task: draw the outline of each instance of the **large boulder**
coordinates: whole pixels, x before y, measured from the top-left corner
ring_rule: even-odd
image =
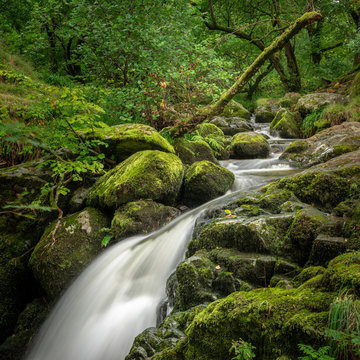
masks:
[[[94,259],[101,249],[101,242],[104,236],[100,230],[108,225],[106,217],[99,211],[93,208],[85,208],[83,211],[66,217],[59,222],[55,221],[47,227],[41,239],[32,253],[30,258],[29,263],[34,275],[50,298],[55,299],[88,264]]]
[[[233,136],[231,143],[230,148],[232,152],[230,157],[241,159],[266,158],[269,154],[270,150],[270,146],[268,142],[265,137],[258,133],[254,132],[246,132],[242,133],[239,133]]]
[[[202,161],[195,163],[188,168],[185,174],[183,195],[182,200],[185,205],[193,207],[199,205],[224,194],[232,185],[234,181],[234,174],[230,171],[214,164],[208,161]]]
[[[331,93],[313,93],[302,96],[298,101],[295,110],[300,112],[302,116],[305,116],[316,111],[320,108],[332,104],[346,104],[349,100],[344,96],[339,94]]]
[[[91,134],[91,138],[102,141],[107,144],[107,147],[102,147],[102,151],[110,158],[114,157],[115,161],[119,162],[125,160],[126,158],[139,151],[148,150],[157,150],[171,153],[175,152],[171,144],[165,139],[153,128],[147,125],[141,124],[122,124],[100,129],[100,128],[95,129]]]
[[[202,123],[199,127],[198,131],[201,136],[204,137],[210,136],[213,137],[224,137],[224,134],[222,130],[217,126],[211,123]]]
[[[137,201],[128,203],[117,209],[113,218],[111,225],[112,233],[117,240],[134,235],[138,234],[151,232],[156,230],[180,214],[180,210],[157,203],[151,200],[139,200]]]
[[[301,127],[301,117],[296,114],[291,112],[287,110],[280,110],[272,121],[270,125],[270,130],[272,134],[278,133],[281,137],[286,138],[298,138],[302,136]]]
[[[184,139],[177,139],[174,144],[174,149],[175,147],[176,154],[181,160],[185,164],[190,165],[197,161],[207,160],[217,164],[218,162],[215,157],[210,147],[206,142],[202,140],[194,141],[188,141]]]
[[[184,172],[182,162],[176,155],[159,151],[146,150],[134,154],[111,170],[97,181],[91,189],[88,195],[87,202],[90,206],[114,210],[122,204],[141,199],[151,199],[166,204],[173,204],[179,193],[181,186]]]
[[[346,153],[354,151],[360,148],[360,123],[356,122],[345,122],[343,123],[324,130],[307,139],[299,140],[294,142],[287,147],[281,157],[281,159],[290,159],[299,163],[304,166],[309,166],[328,161],[330,159]]]
[[[244,106],[237,102],[233,100],[231,100],[222,112],[220,116],[229,117],[233,117],[237,116],[245,119],[249,119],[251,118],[251,114]]]

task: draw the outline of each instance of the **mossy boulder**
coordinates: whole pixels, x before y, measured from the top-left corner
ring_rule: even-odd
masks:
[[[59,226],[56,220],[47,227],[41,239],[30,256],[29,264],[36,278],[50,298],[55,299],[71,282],[96,256],[101,250],[101,242],[104,236],[99,230],[108,226],[108,222],[105,216],[99,211],[93,208],[86,208],[78,213],[68,216],[61,220]]]
[[[200,136],[205,137],[209,136],[216,137],[224,137],[224,133],[223,132],[220,128],[213,124],[209,123],[204,123],[200,125],[198,131],[200,135]]]
[[[184,171],[182,162],[176,155],[159,151],[148,150],[135,153],[123,162],[118,165],[97,181],[91,189],[88,195],[87,202],[90,206],[114,210],[122,204],[141,199],[151,199],[166,204],[173,204],[179,193],[183,178]]]
[[[251,113],[242,105],[234,100],[231,100],[225,108],[220,115],[226,117],[233,117],[237,116],[246,119],[250,119],[251,117]]]
[[[137,201],[128,203],[122,206],[117,209],[112,220],[111,227],[114,237],[118,240],[132,235],[151,232],[156,230],[180,214],[180,210],[157,203],[151,200],[139,200]]]
[[[239,133],[233,136],[230,147],[231,153],[232,158],[244,159],[261,158],[265,158],[269,155],[270,151],[270,146],[268,142],[265,137],[258,133],[254,132],[246,132],[242,133]]]
[[[109,158],[114,158],[116,162],[121,162],[136,152],[146,150],[157,150],[171,153],[175,152],[171,144],[158,133],[155,129],[150,126],[142,124],[122,124],[101,129],[99,128],[95,129],[93,133],[91,133],[91,137],[97,140],[99,140],[107,144],[107,147],[103,147],[102,150]]]
[[[270,129],[272,134],[277,133],[284,138],[298,138],[302,136],[302,133],[300,128],[301,122],[301,118],[287,110],[280,110],[276,115],[270,125]]]
[[[185,359],[229,360],[234,356],[229,351],[234,340],[241,338],[256,347],[256,353],[258,358],[271,358],[276,354],[286,355],[295,358],[299,355],[298,344],[300,343],[321,345],[325,343],[323,332],[327,324],[328,316],[327,310],[333,298],[333,294],[319,291],[312,288],[304,289],[289,289],[269,288],[254,290],[247,292],[236,292],[223,299],[214,302],[196,316],[186,331],[187,339],[183,352]]]
[[[355,294],[356,296],[360,296],[360,251],[355,251],[353,252],[347,253],[339,256],[335,258],[329,263],[328,267],[325,272],[322,279],[322,286],[332,291],[346,291]]]
[[[185,174],[184,181],[182,201],[185,205],[193,207],[211,200],[225,193],[232,185],[234,181],[234,174],[230,171],[208,161],[199,161],[201,162],[196,162],[187,169]]]
[[[316,165],[316,164],[324,162],[341,155],[350,152],[355,151],[360,148],[360,123],[356,122],[345,122],[343,123],[324,130],[307,139],[296,141],[289,145],[281,156],[280,159],[289,159],[297,162],[304,166]]]
[[[298,101],[295,110],[300,112],[302,116],[305,116],[316,111],[320,108],[332,104],[340,104],[345,105],[349,100],[344,96],[339,94],[331,93],[323,93],[313,93],[302,96]]]
[[[218,162],[215,157],[210,147],[206,142],[202,140],[194,141],[188,141],[184,139],[179,139],[175,141],[174,146],[177,155],[181,160],[185,164],[190,165],[198,161],[206,160],[217,164]]]

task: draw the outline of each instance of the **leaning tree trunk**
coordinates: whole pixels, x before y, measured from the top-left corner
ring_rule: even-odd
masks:
[[[179,136],[183,133],[187,132],[206,119],[220,114],[226,106],[233,98],[248,82],[268,59],[277,52],[281,50],[289,41],[293,37],[305,26],[321,19],[321,14],[317,12],[310,12],[304,14],[293,23],[285,32],[275,39],[271,45],[264,49],[264,50],[255,60],[242,75],[230,88],[230,89],[223,93],[215,103],[201,109],[191,118],[185,123],[179,124],[174,127],[170,130],[171,134],[175,136]]]

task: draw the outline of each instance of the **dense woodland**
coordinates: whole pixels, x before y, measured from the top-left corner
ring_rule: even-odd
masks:
[[[294,215],[290,223],[270,224],[264,235],[284,241],[282,246],[272,244],[258,251],[291,261],[296,265],[275,265],[290,270],[282,280],[275,271],[265,282],[265,293],[253,292],[233,279],[237,270],[230,270],[230,255],[210,254],[210,242],[222,246],[205,227],[190,244],[187,256],[209,251],[200,266],[196,264],[189,270],[184,262],[177,268],[178,298],[174,318],[184,335],[169,344],[165,335],[154,350],[145,357],[136,349],[151,341],[151,334],[141,335],[127,359],[221,360],[228,359],[360,359],[360,353],[360,163],[360,0],[42,0],[0,0],[0,249],[2,253],[0,261],[0,360],[21,359],[34,334],[68,283],[101,251],[123,237],[155,229],[153,222],[163,223],[184,211],[225,193],[234,181],[232,174],[220,174],[218,159],[266,158],[269,154],[269,144],[256,155],[241,155],[238,143],[249,142],[226,132],[226,128],[241,127],[241,131],[251,131],[251,114],[287,138],[299,138],[285,152],[284,158],[307,170],[230,204],[218,211],[212,220],[279,214],[286,210]],[[42,260],[44,249],[57,247],[72,216],[85,208],[93,208],[91,215],[98,231],[93,240],[97,247],[79,261],[73,258],[55,270],[47,269],[45,263],[60,262],[62,255]],[[150,205],[141,203],[155,217],[145,230],[138,228],[130,203],[150,199],[173,208],[160,216]],[[166,173],[166,190],[148,190],[154,186],[130,172],[131,161],[149,163],[140,170],[150,174],[152,163]],[[222,281],[218,275],[211,285],[221,303],[212,303],[202,313],[199,304],[209,303],[205,266],[215,259],[226,261]],[[324,234],[343,243],[320,259],[315,239]],[[234,319],[243,326],[250,321],[263,330],[249,334],[224,319],[225,308],[234,313]],[[109,189],[106,182],[117,168],[126,178],[119,201],[119,189]],[[200,160],[210,161],[200,182],[190,187],[191,179],[201,171],[192,168]],[[80,205],[72,203],[73,194],[80,189],[87,189]],[[224,336],[219,344],[209,324],[215,321]],[[324,93],[327,100],[309,100],[316,105],[306,105],[302,98]],[[128,233],[120,209],[132,213]],[[217,292],[215,280],[224,284],[231,290]],[[202,290],[192,292],[185,286],[190,283]],[[235,310],[246,308],[245,319]],[[160,331],[168,331],[169,322],[164,322]],[[330,323],[336,317],[341,318],[335,326]],[[268,142],[254,137],[250,142]],[[277,313],[284,310],[292,319]],[[290,285],[293,293],[284,295]],[[206,179],[218,179],[209,185]],[[313,210],[304,210],[310,204]]]

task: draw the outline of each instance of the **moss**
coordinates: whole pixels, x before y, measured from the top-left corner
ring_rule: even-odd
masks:
[[[37,280],[39,281],[46,292],[52,298],[56,298],[64,289],[95,257],[100,252],[103,235],[100,231],[102,228],[107,227],[108,221],[98,210],[91,208],[86,208],[78,213],[68,216],[61,220],[60,224],[55,234],[55,240],[52,238],[54,229],[57,225],[57,220],[48,226],[39,242],[31,255],[29,263]]]
[[[302,136],[299,124],[301,122],[297,119],[295,115],[287,110],[280,110],[276,115],[274,119],[270,125],[270,129],[274,131],[279,132],[280,136],[287,138],[297,138]]]
[[[233,100],[228,103],[228,104],[222,112],[221,115],[225,117],[233,117],[237,116],[246,119],[250,119],[252,114],[239,103]]]
[[[261,134],[252,132],[242,132],[234,135],[231,142],[230,148],[233,153],[233,157],[238,158],[256,158],[267,157],[270,151],[270,146],[268,142]]]
[[[278,188],[292,191],[301,201],[319,206],[325,209],[331,209],[341,202],[348,198],[350,190],[350,182],[345,178],[343,174],[337,174],[321,171],[310,171],[308,172],[301,173],[291,177],[283,178],[278,182],[270,185],[267,189],[270,189],[276,187]],[[343,173],[350,175],[352,171],[349,169]]]
[[[321,266],[313,266],[311,267],[307,267],[302,270],[301,273],[294,277],[291,282],[294,286],[295,287],[297,287],[303,284],[309,280],[319,275],[323,275],[325,271],[325,268]]]
[[[167,140],[162,137],[155,129],[147,125],[139,124],[123,124],[101,129],[95,129],[95,132],[91,136],[106,143],[108,146],[101,149],[110,157],[115,157],[115,160],[119,162],[124,160],[133,154],[139,151],[150,150],[158,150],[171,153],[175,153],[174,149]]]
[[[208,123],[204,123],[199,126],[199,134],[203,137],[210,136],[208,135],[219,137],[224,137],[224,135],[223,131],[216,126],[216,125]]]
[[[135,234],[151,232],[156,230],[180,214],[178,209],[160,204],[149,200],[139,200],[139,201],[127,203],[116,210],[111,224],[111,228],[114,236],[117,239],[124,238]]]
[[[324,120],[319,120],[314,122],[313,127],[314,125],[315,131],[316,133],[323,130],[324,129],[329,128],[331,125],[330,121],[326,120],[322,119]]]
[[[345,290],[349,293],[353,293],[357,296],[360,296],[360,257],[357,251],[353,253],[347,253],[339,256],[334,259],[329,263],[328,267],[323,276],[322,285],[327,288],[334,291],[341,291]]]
[[[332,294],[324,293],[310,289],[287,289],[269,288],[231,294],[226,298],[213,303],[195,317],[193,322],[186,331],[188,342],[185,352],[185,359],[208,359],[206,360],[230,359],[229,350],[234,339],[241,338],[253,344],[257,349],[256,353],[259,358],[271,358],[275,355],[286,354],[293,357],[299,355],[297,345],[298,343],[317,344],[324,344],[323,331],[327,323],[327,310],[333,296]]]
[[[88,195],[87,202],[91,206],[115,210],[119,205],[140,199],[150,199],[167,204],[172,204],[178,195],[182,182],[184,172],[182,162],[176,155],[157,151],[148,150],[136,153],[110,171],[99,179],[91,189]]]
[[[188,206],[196,206],[224,194],[232,185],[234,181],[234,174],[230,171],[214,164],[208,161],[201,161],[195,163],[188,168],[185,174],[184,181],[184,185],[182,201]]]
[[[184,139],[177,139],[174,144],[175,151],[177,156],[181,159],[184,164],[190,165],[197,161],[207,160],[212,162],[216,164],[218,163],[210,147],[206,142],[201,140],[197,141],[188,141]]]
[[[300,153],[306,150],[308,147],[307,143],[303,140],[295,140],[297,141],[293,141],[285,150],[284,153],[289,153],[291,154],[296,153]]]

